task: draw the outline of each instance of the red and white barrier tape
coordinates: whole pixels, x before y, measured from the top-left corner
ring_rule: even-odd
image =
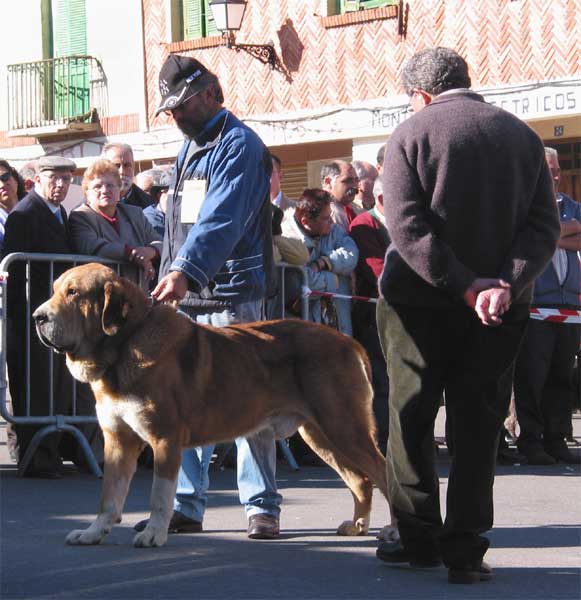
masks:
[[[568,309],[544,308],[532,308],[530,310],[530,319],[561,323],[581,323],[581,311]]]
[[[303,296],[314,296],[328,298],[332,298],[348,300],[353,300],[363,302],[372,303],[376,304],[378,299],[369,297],[357,296],[352,296],[341,294],[325,292],[315,291],[311,290],[308,288],[303,288]]]
[[[581,323],[581,310],[562,309],[550,308],[530,308],[530,319],[539,320],[550,322],[563,323]],[[369,297],[357,296],[351,296],[343,294],[315,291],[305,288],[303,290],[304,296],[313,296],[329,298],[333,298],[371,303],[376,304],[378,299]]]

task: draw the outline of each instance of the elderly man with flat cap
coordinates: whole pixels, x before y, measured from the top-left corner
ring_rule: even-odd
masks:
[[[160,72],[159,85],[162,101],[158,111],[171,114],[186,139],[178,156],[169,192],[160,281],[152,295],[160,301],[178,301],[184,311],[197,321],[218,326],[260,320],[263,316],[263,303],[274,281],[271,232],[270,181],[272,166],[270,154],[258,136],[223,106],[224,98],[218,78],[198,61],[185,56],[169,55]],[[241,503],[245,505],[248,519],[248,536],[252,539],[267,539],[279,536],[279,518],[281,498],[276,489],[275,474],[276,451],[273,431],[269,429],[236,440],[238,460],[238,483]],[[184,450],[179,474],[173,515],[169,527],[170,533],[201,532],[208,485],[208,467],[213,447]],[[139,522],[135,529],[142,530],[148,522]],[[237,418],[234,414],[223,418]]]
[[[72,254],[66,210],[61,205],[67,194],[76,166],[72,160],[56,156],[46,156],[39,159],[34,188],[19,202],[9,215],[5,226],[4,255],[16,252],[62,254]],[[32,311],[51,295],[49,264],[32,260],[30,270],[30,306],[26,305],[26,276],[23,262],[12,263],[8,284],[8,353],[7,357],[10,385],[14,414],[20,416],[26,415],[26,396],[27,380],[25,363],[27,311]],[[60,437],[56,432],[43,438],[27,465],[23,464],[24,454],[38,428],[18,425],[15,429],[17,437],[17,453],[20,470],[24,476],[51,478],[61,477]],[[30,415],[45,416],[49,414],[50,350],[40,344],[32,326],[28,342],[30,346]],[[54,414],[66,414],[70,408],[72,383],[63,356],[53,354],[53,382]],[[66,269],[67,265],[55,263],[54,278]],[[71,442],[70,436],[66,436],[61,447]],[[92,436],[97,428],[91,427]],[[72,455],[67,457],[79,462]]]

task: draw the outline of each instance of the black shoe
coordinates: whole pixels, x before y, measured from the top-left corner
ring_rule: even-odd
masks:
[[[468,567],[464,568],[450,568],[448,572],[448,579],[449,583],[458,584],[472,584],[491,580],[493,575],[493,569],[485,562],[483,560],[478,569],[473,569]]]
[[[168,526],[168,534],[193,533],[199,533],[203,532],[203,526],[201,522],[189,518],[177,511],[174,511]],[[140,532],[144,530],[149,523],[149,519],[140,521],[134,525],[134,530]]]
[[[60,479],[63,477],[62,470],[63,464],[59,457],[47,456],[46,453],[39,449],[33,456],[26,470],[22,475],[23,477],[28,478],[53,479]]]
[[[555,458],[547,453],[540,444],[526,445],[528,446],[519,447],[519,450],[526,458],[528,465],[544,466],[553,465],[557,462]]]
[[[549,455],[556,461],[568,464],[581,464],[581,456],[570,451],[565,441],[562,440],[557,442],[551,443],[545,445],[545,452]]]
[[[381,541],[376,551],[377,558],[389,564],[397,565],[408,564],[415,568],[435,568],[441,566],[442,560],[438,555],[426,553],[426,555],[421,556],[410,553],[404,548],[400,541],[395,542]]]
[[[508,448],[500,447],[497,453],[497,460],[498,464],[509,465],[524,464],[528,462],[526,456],[515,450]]]
[[[63,477],[62,473],[57,469],[32,469],[28,468],[23,475],[24,478],[53,479],[51,480],[62,479]]]

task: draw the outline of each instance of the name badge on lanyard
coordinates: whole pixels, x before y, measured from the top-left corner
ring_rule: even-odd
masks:
[[[197,222],[199,213],[206,194],[207,181],[203,179],[184,180],[182,192],[180,219],[182,224],[193,224]]]

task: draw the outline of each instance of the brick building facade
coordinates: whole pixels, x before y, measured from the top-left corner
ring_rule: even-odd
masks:
[[[320,164],[339,157],[373,160],[378,149],[398,123],[408,117],[407,100],[398,84],[402,63],[416,51],[427,46],[442,45],[454,48],[468,60],[474,89],[527,121],[548,144],[558,148],[562,162],[564,191],[581,200],[581,0],[410,0],[406,2],[393,0],[248,0],[242,25],[236,36],[237,43],[264,44],[272,42],[277,55],[275,69],[247,53],[226,47],[222,36],[211,27],[187,40],[184,6],[208,10],[208,0],[126,0],[141,20],[142,38],[123,41],[141,45],[142,52],[143,108],[126,107],[118,114],[99,115],[104,126],[91,139],[74,137],[43,141],[10,137],[0,130],[0,153],[18,160],[56,151],[64,145],[83,167],[107,140],[124,140],[132,144],[141,167],[173,161],[182,139],[168,116],[153,117],[159,98],[157,75],[167,53],[177,52],[195,56],[221,78],[227,106],[259,132],[266,143],[283,160],[285,170],[284,189],[291,196],[296,196],[305,186],[317,184]],[[123,61],[124,52],[121,45],[116,60]],[[348,11],[347,6],[356,4],[361,10]],[[80,148],[71,149],[76,139]]]

